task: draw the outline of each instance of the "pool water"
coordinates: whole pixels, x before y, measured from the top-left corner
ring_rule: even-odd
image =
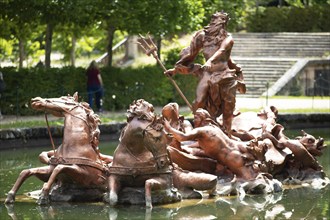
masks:
[[[101,203],[53,203],[49,206],[43,207],[38,206],[34,200],[24,195],[25,193],[42,188],[42,182],[33,176],[25,182],[19,191],[14,205],[4,205],[3,202],[8,192],[16,180],[20,172],[25,169],[44,165],[38,161],[38,156],[41,151],[49,151],[49,147],[43,148],[15,149],[12,150],[0,151],[0,220],[11,219],[95,219],[101,220],[104,219],[276,219],[329,219],[330,213],[330,186],[320,189],[314,189],[307,187],[286,187],[284,191],[280,193],[265,195],[248,195],[241,199],[235,196],[229,197],[220,196],[210,199],[206,197],[199,200],[184,200],[180,202],[166,205],[156,206],[151,210],[147,209],[143,206],[121,206],[111,207],[107,204]],[[322,157],[318,158],[319,163],[322,165],[328,177],[330,176],[330,149],[329,147],[324,150]],[[316,137],[321,136],[326,140],[326,144],[330,147],[330,134],[329,129],[306,129],[306,131]],[[100,144],[100,149],[102,153],[111,155],[116,147],[118,142],[106,142]],[[297,131],[289,131],[288,136],[292,138],[301,134]]]

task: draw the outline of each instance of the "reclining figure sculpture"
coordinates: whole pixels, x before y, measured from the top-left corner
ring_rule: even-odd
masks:
[[[188,141],[192,141],[196,143],[181,146],[182,152],[172,151],[173,156],[180,158],[176,155],[189,154],[194,158],[189,161],[177,159],[179,165],[188,169],[194,170],[202,164],[211,164],[204,161],[212,160],[215,164],[207,166],[204,171],[217,175],[222,184],[218,184],[218,193],[223,194],[233,194],[242,193],[242,189],[248,193],[267,193],[280,191],[283,183],[313,183],[320,186],[324,186],[329,182],[324,173],[315,156],[320,156],[325,146],[323,138],[317,139],[303,131],[303,136],[299,137],[295,140],[291,140],[283,134],[284,127],[276,122],[277,111],[275,107],[268,107],[259,113],[243,113],[235,116],[233,120],[233,129],[231,138],[223,131],[221,124],[221,117],[218,118],[218,122],[214,121],[209,113],[203,109],[198,109],[194,115],[194,129],[185,132],[175,129],[167,119],[164,119],[164,125],[169,134],[178,141],[183,144]],[[228,189],[228,184],[231,185]],[[241,126],[239,130],[239,123]]]

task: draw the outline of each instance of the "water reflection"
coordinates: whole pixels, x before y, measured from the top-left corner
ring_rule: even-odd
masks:
[[[185,200],[178,203],[161,206],[156,206],[152,209],[147,209],[143,206],[123,206],[111,207],[103,203],[54,203],[46,207],[38,206],[33,202],[18,202],[13,205],[1,205],[2,211],[4,207],[7,211],[7,216],[1,211],[1,219],[32,219],[64,219],[107,219],[111,220],[124,219],[216,219],[327,219],[329,216],[329,208],[330,200],[329,196],[330,188],[328,185],[326,188],[317,190],[310,188],[303,188],[287,189],[280,193],[272,194],[261,196],[246,196],[242,199],[239,197],[218,197],[214,199],[190,200]]]
[[[47,150],[47,148],[37,148],[35,149],[21,149],[0,152],[0,220],[21,219],[58,219],[69,220],[76,219],[85,220],[95,219],[99,220],[106,219],[189,219],[329,219],[330,213],[330,186],[318,190],[306,187],[287,189],[280,193],[260,196],[256,195],[253,196],[247,195],[243,198],[237,197],[217,197],[213,199],[191,200],[185,200],[178,203],[160,206],[156,206],[151,210],[147,209],[143,206],[120,206],[112,207],[103,203],[53,203],[49,206],[43,207],[36,205],[35,201],[21,194],[40,189],[43,183],[38,180],[32,178],[25,183],[20,191],[15,204],[7,206],[3,204],[6,192],[11,188],[21,170],[32,167],[36,167],[41,165],[38,161],[38,156],[41,151]],[[318,158],[328,176],[330,176],[330,153],[329,132],[328,128],[324,134],[314,134],[312,135],[325,137],[328,146],[322,157]],[[111,155],[117,144],[104,143],[101,147],[102,152]]]
[[[310,188],[299,188],[287,190],[281,193],[271,194],[264,196],[246,196],[242,201],[238,197],[231,200],[221,198],[216,201],[218,208],[227,211],[218,213],[218,218],[227,218],[229,217],[237,219],[298,219],[315,218],[317,219],[321,217],[327,218],[329,215],[329,186],[324,189],[317,190]]]

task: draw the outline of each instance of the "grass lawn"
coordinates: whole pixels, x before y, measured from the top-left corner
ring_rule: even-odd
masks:
[[[46,122],[44,117],[31,117],[31,119],[28,117],[18,117],[18,120],[4,121],[0,121],[0,129],[24,128],[31,127],[46,127]],[[301,114],[322,113],[330,113],[330,109],[328,108],[309,107],[299,108],[297,105],[297,108],[293,108],[283,109],[279,108],[279,114]],[[117,122],[126,122],[126,110],[121,112],[107,112],[100,115],[101,120],[102,124],[112,123]],[[299,97],[277,96],[273,96],[268,100],[275,99],[284,99],[288,100],[292,99],[305,100],[329,100],[330,103],[330,97],[309,97],[303,96]],[[49,120],[50,126],[59,126],[63,125],[63,118],[53,118],[53,120]],[[180,108],[180,114],[188,118],[193,118],[191,111],[187,108]],[[240,108],[239,110],[242,112],[259,112],[261,108]],[[158,108],[157,114],[160,114],[160,108]]]

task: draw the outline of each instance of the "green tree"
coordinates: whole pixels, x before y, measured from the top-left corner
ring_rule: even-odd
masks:
[[[201,23],[204,13],[201,1],[179,0],[119,0],[115,1],[101,0],[97,0],[99,6],[100,4],[99,17],[102,23],[102,27],[107,31],[107,38],[108,42],[107,46],[108,58],[108,65],[112,66],[112,49],[115,31],[119,30],[121,31],[125,31],[129,34],[146,33],[148,32],[153,35],[158,39],[166,35],[173,35],[188,30],[195,29],[196,25]]]
[[[17,39],[18,43],[19,59],[19,67],[22,68],[23,66],[23,62],[26,56],[25,49],[26,42],[30,37],[32,32],[37,26],[36,17],[37,19],[37,11],[35,8],[35,1],[13,0],[6,1],[0,1],[1,15],[1,26],[6,28],[0,30],[4,30],[1,36],[8,40],[13,36]]]
[[[97,7],[94,0],[76,0],[72,1],[68,1],[65,7],[66,7],[65,12],[66,18],[62,20],[61,25],[57,27],[57,32],[59,35],[63,44],[59,44],[61,51],[65,54],[65,59],[70,61],[71,66],[75,66],[76,48],[76,43],[81,37],[89,34],[91,30],[95,29],[96,20],[96,16],[98,12]]]
[[[136,18],[135,19],[140,21],[141,26],[134,26],[127,30],[130,33],[149,33],[155,37],[157,41],[158,53],[160,53],[161,39],[164,37],[172,37],[175,35],[182,33],[190,32],[200,28],[204,17],[204,12],[203,5],[201,0],[190,1],[174,0],[161,1],[157,0],[148,0],[143,2],[142,9],[135,14]]]
[[[71,35],[71,48],[70,52],[71,60],[71,64],[74,65],[74,61],[75,59],[74,55],[76,39],[82,35],[84,30],[88,28],[95,22],[94,18],[99,6],[96,7],[97,2],[90,0],[34,0],[38,6],[40,23],[46,25],[45,44],[45,64],[46,68],[49,68],[51,64],[51,58],[52,44],[54,29],[57,28],[59,33],[61,32],[66,34]]]
[[[71,0],[73,1],[67,0],[33,0],[38,3],[37,8],[37,9],[39,13],[39,18],[40,24],[42,24],[46,26],[45,42],[45,66],[46,68],[50,68],[51,64],[51,58],[52,44],[54,28],[59,24],[64,23],[68,19],[69,13],[68,8],[69,10],[69,5],[76,3],[76,0]]]
[[[246,10],[249,10],[249,7],[255,5],[254,1],[255,2],[258,2],[258,0],[244,0],[228,1],[206,0],[204,2],[203,0],[203,5],[205,12],[205,20],[204,18],[203,23],[205,26],[209,22],[211,17],[215,12],[222,11],[228,13],[231,19],[229,23],[228,29],[231,31],[237,31],[245,28],[244,25],[244,20],[245,16],[244,14]]]

